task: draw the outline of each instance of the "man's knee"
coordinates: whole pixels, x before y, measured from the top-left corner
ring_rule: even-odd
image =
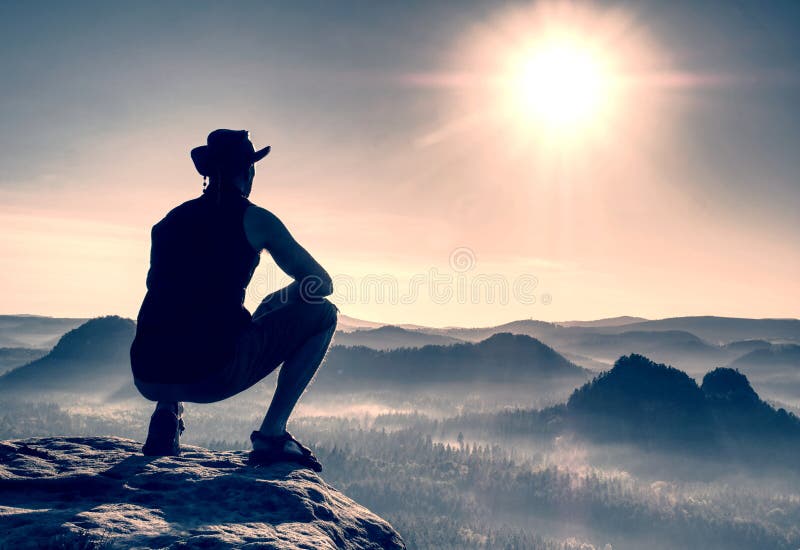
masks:
[[[302,307],[303,315],[308,323],[312,324],[315,328],[315,332],[325,330],[336,326],[338,319],[338,308],[327,299],[323,298],[314,301],[304,303]]]
[[[321,318],[322,326],[325,328],[335,328],[338,321],[338,308],[332,303],[328,299],[324,298],[320,303],[322,307]]]

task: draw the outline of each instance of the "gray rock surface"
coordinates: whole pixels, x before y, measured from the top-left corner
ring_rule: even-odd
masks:
[[[241,451],[217,452],[185,445],[182,457],[149,458],[139,454],[140,444],[128,439],[91,437],[54,437],[0,442],[0,548],[203,548],[404,549],[401,538],[388,523],[325,483],[316,473],[284,464],[262,467],[245,466],[246,453]]]

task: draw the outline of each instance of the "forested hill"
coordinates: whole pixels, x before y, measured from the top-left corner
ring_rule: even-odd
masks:
[[[595,439],[610,440],[614,439],[644,441],[696,446],[733,444],[737,441],[759,439],[778,445],[788,442],[800,445],[800,419],[782,409],[776,410],[761,400],[742,373],[730,368],[718,368],[706,374],[701,386],[681,371],[665,365],[655,363],[640,355],[631,355],[620,358],[612,369],[575,391],[567,402],[566,411],[570,424]]]
[[[538,381],[550,379],[569,379],[577,381],[588,379],[590,372],[572,363],[548,346],[529,336],[500,333],[478,343],[462,343],[443,346],[430,345],[419,348],[408,348],[380,351],[364,347],[334,347],[329,354],[326,366],[320,372],[317,384],[374,385],[409,385],[435,383],[483,382],[500,384]]]
[[[596,443],[629,443],[649,449],[670,449],[699,453],[704,456],[756,462],[762,461],[792,465],[800,448],[800,418],[782,409],[776,409],[759,398],[744,374],[729,368],[718,368],[706,374],[700,386],[684,372],[663,364],[657,364],[642,356],[633,354],[619,358],[613,368],[574,391],[565,404],[541,410],[519,410],[454,419],[450,424],[451,429],[470,426],[511,436],[554,436],[571,432]]]
[[[0,377],[0,393],[22,395],[47,391],[94,391],[105,385],[118,384],[130,378],[129,349],[135,333],[135,325],[132,320],[114,316],[109,316],[90,320],[65,334],[47,355],[28,364],[14,369]]]

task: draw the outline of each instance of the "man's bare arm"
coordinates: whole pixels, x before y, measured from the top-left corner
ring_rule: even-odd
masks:
[[[295,240],[282,222],[273,214],[267,210],[251,204],[245,212],[244,221],[245,232],[251,245],[256,250],[266,249],[280,268],[295,280],[303,297],[322,297],[330,295],[333,291],[331,278],[325,269]]]

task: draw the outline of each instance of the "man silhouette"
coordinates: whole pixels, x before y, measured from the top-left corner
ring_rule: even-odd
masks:
[[[336,326],[338,309],[324,298],[332,293],[331,277],[293,237],[276,215],[248,201],[255,173],[254,164],[269,153],[270,147],[255,151],[248,132],[220,129],[208,135],[207,145],[195,148],[190,154],[199,173],[210,180],[202,195],[173,209],[153,227],[150,267],[147,277],[147,292],[138,316],[136,336],[131,348],[131,363],[136,386],[144,397],[157,403],[142,452],[152,456],[180,454],[179,437],[184,428],[182,402],[210,403],[226,399],[254,385],[282,364],[276,390],[260,429],[251,433],[252,449],[250,463],[295,462],[320,472],[321,466],[315,456],[288,433],[285,427],[292,410],[324,359]],[[268,251],[278,266],[295,280],[292,284],[265,298],[251,316],[243,306],[245,291],[264,249]]]

